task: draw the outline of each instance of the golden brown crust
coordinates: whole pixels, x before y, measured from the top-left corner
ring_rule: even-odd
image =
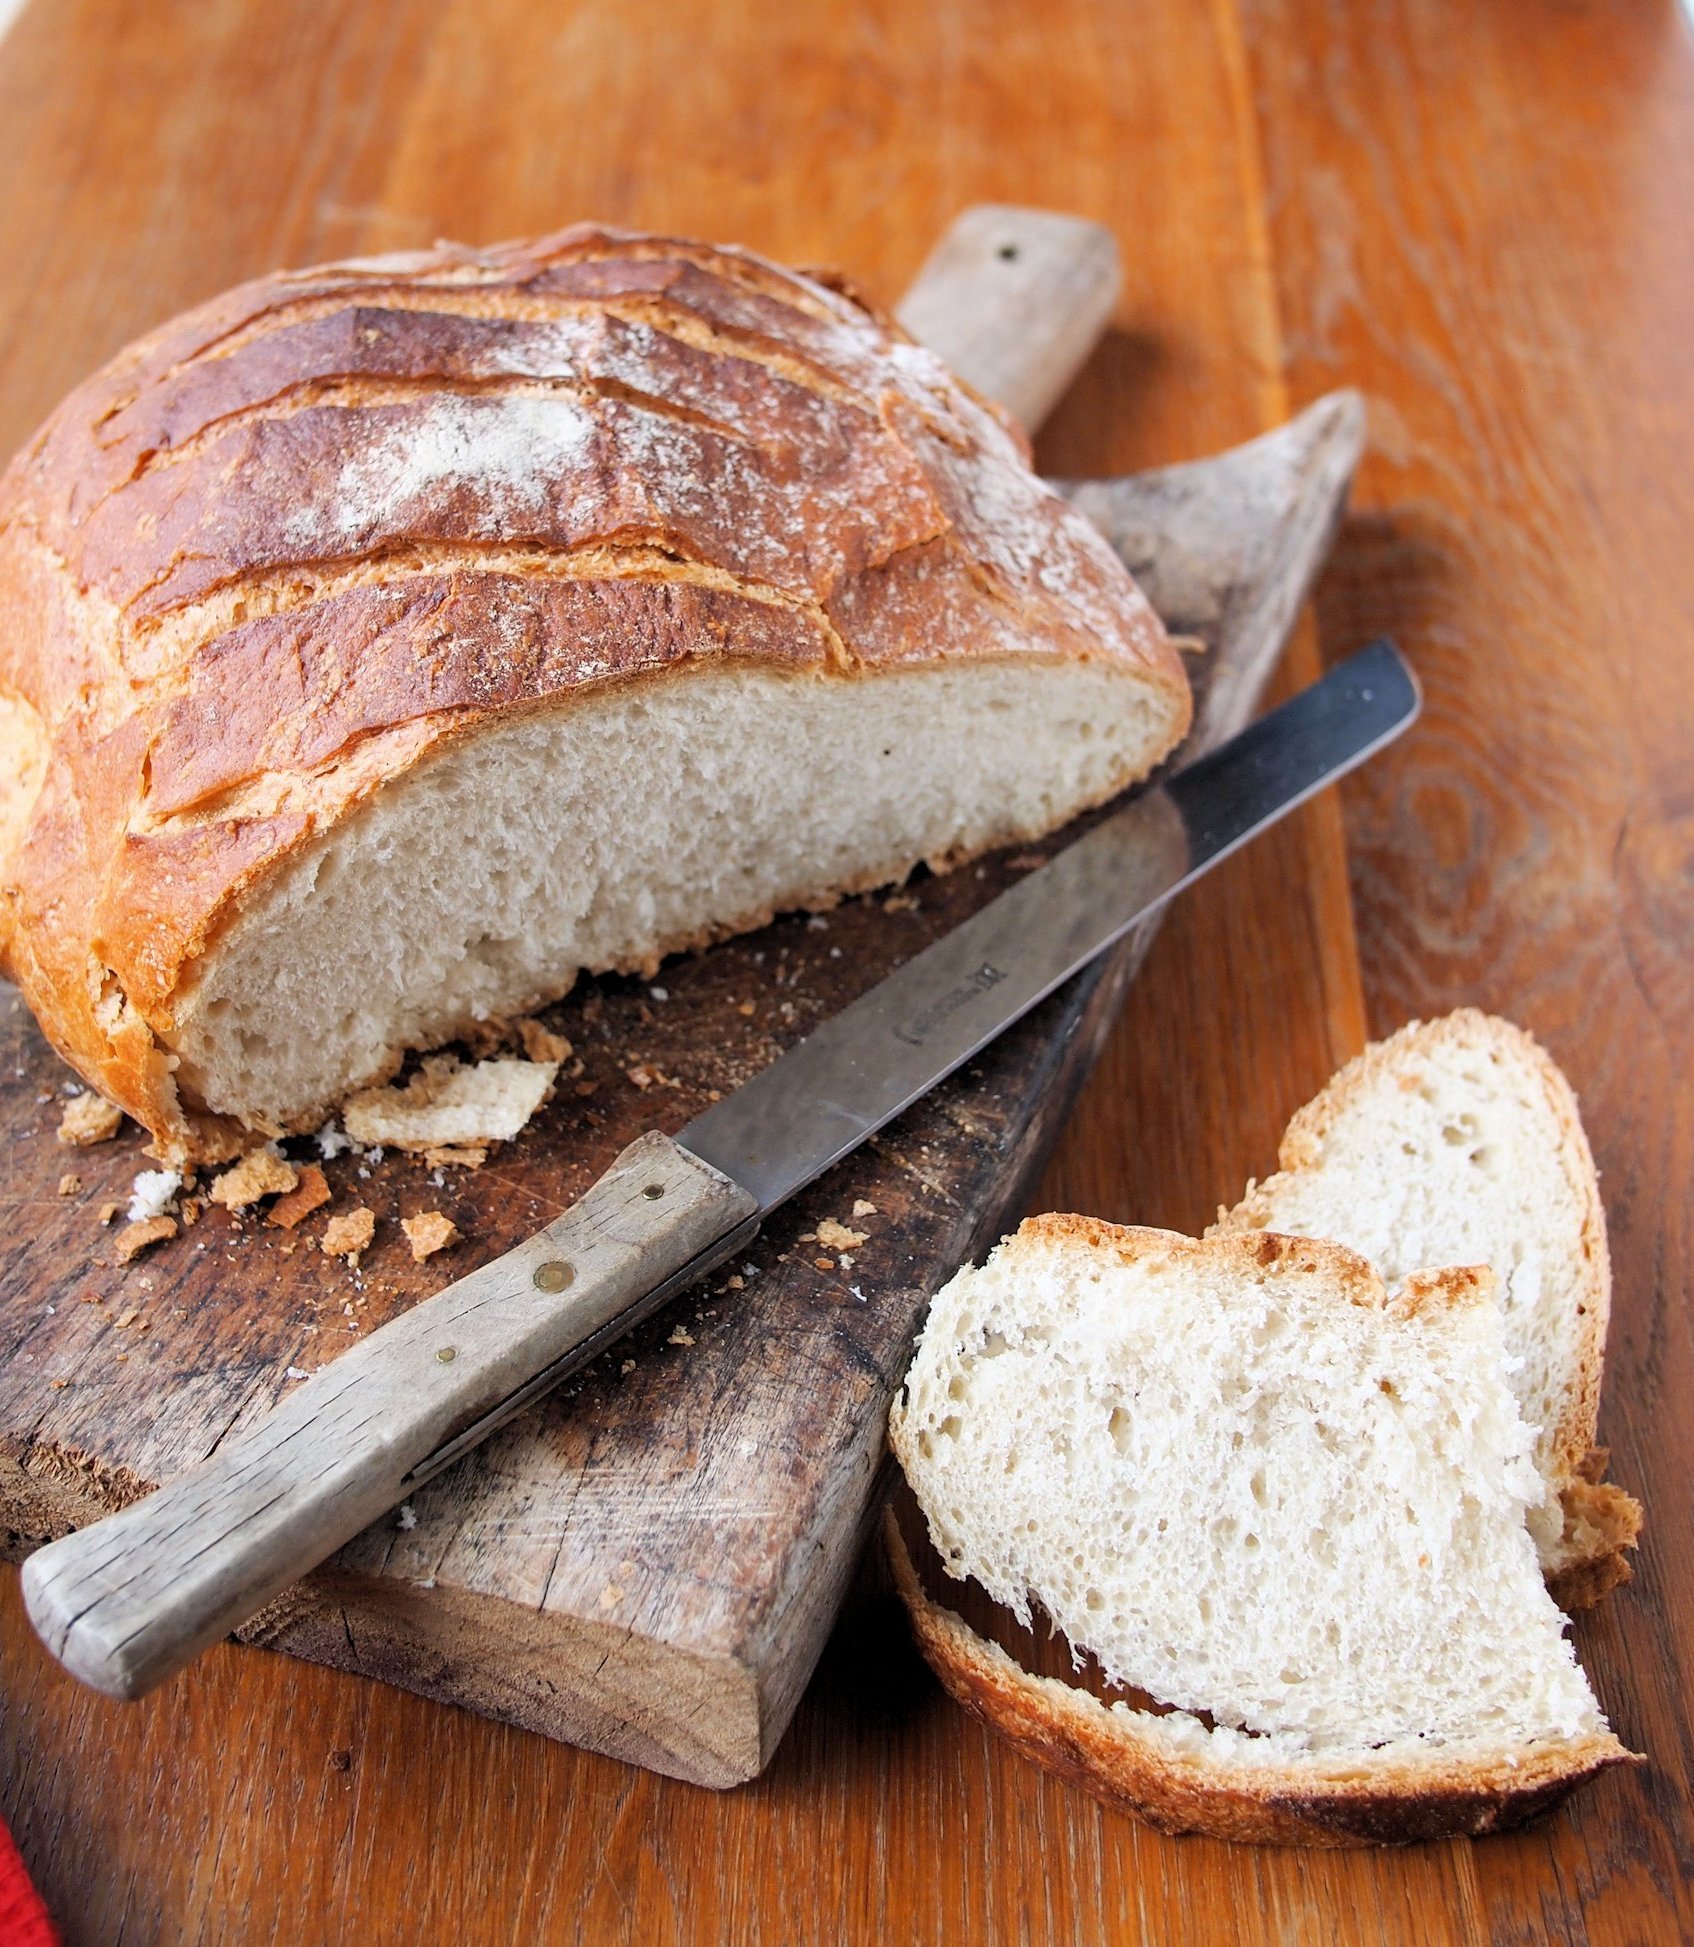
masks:
[[[1250,1276],[1276,1270],[1323,1277],[1327,1289],[1352,1304],[1409,1319],[1429,1307],[1453,1308],[1490,1302],[1495,1284],[1488,1267],[1446,1267],[1412,1275],[1394,1294],[1387,1291],[1372,1264],[1348,1248],[1328,1240],[1288,1236],[1265,1230],[1214,1234],[1200,1240],[1152,1227],[1124,1226],[1078,1213],[1045,1213],[1024,1219],[1015,1235],[1019,1240],[1073,1243],[1092,1251],[1113,1251],[1124,1264],[1143,1262],[1153,1256],[1192,1261],[1212,1270],[1232,1251],[1241,1256],[1243,1273]]]
[[[1512,1023],[1467,1007],[1428,1022],[1413,1022],[1362,1052],[1290,1119],[1278,1152],[1283,1176],[1320,1168],[1331,1131],[1354,1097],[1379,1091],[1387,1081],[1405,1084],[1420,1060],[1446,1049],[1506,1045],[1537,1081],[1559,1138],[1559,1163],[1582,1212],[1578,1268],[1583,1283],[1584,1341],[1552,1444],[1565,1516],[1560,1562],[1547,1579],[1557,1601],[1568,1610],[1590,1606],[1632,1575],[1624,1551],[1635,1547],[1642,1520],[1641,1505],[1615,1486],[1599,1487],[1585,1471],[1593,1454],[1611,1296],[1611,1276],[1605,1217],[1596,1170],[1573,1090],[1562,1072],[1532,1036]],[[1273,1206],[1278,1179],[1273,1178],[1250,1191],[1234,1211],[1220,1214],[1220,1223],[1248,1223]]]
[[[1240,1842],[1332,1848],[1484,1834],[1516,1827],[1558,1803],[1573,1787],[1611,1765],[1637,1760],[1605,1732],[1554,1741],[1498,1758],[1402,1758],[1368,1767],[1336,1761],[1246,1765],[1163,1747],[1150,1727],[1158,1719],[1124,1707],[1109,1708],[1090,1693],[1060,1679],[1034,1675],[930,1596],[923,1586],[892,1508],[884,1516],[884,1536],[893,1572],[920,1647],[951,1696],[1027,1756],[1111,1806],[1169,1834],[1199,1833]]]
[[[1139,676],[1168,698],[1172,745],[1188,723],[1187,680],[1155,617],[1094,530],[1034,478],[1007,423],[875,311],[835,284],[802,277],[740,251],[585,227],[481,251],[458,247],[261,278],[157,329],[72,393],[0,477],[0,757],[0,956],[61,1053],[181,1158],[227,1149],[231,1132],[177,1102],[167,1053],[175,1003],[251,888],[440,744],[516,711],[569,706],[607,684],[659,680],[716,657],[843,681],[954,656],[1094,660]]]

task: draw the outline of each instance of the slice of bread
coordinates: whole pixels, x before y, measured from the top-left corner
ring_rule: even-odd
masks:
[[[1268,1231],[1336,1240],[1368,1258],[1391,1289],[1417,1271],[1452,1265],[1489,1265],[1503,1311],[1509,1382],[1536,1437],[1534,1457],[1548,1494],[1528,1515],[1542,1565],[1556,1598],[1567,1608],[1588,1606],[1631,1573],[1623,1550],[1634,1547],[1642,1516],[1638,1502],[1601,1479],[1606,1456],[1593,1446],[1611,1290],[1605,1224],[1594,1163],[1565,1077],[1530,1036],[1509,1023],[1467,1008],[1430,1023],[1413,1023],[1348,1064],[1290,1123],[1280,1149],[1281,1170],[1220,1215],[1215,1232]]]
[[[964,1269],[937,1295],[889,1434],[947,1573],[972,1580],[1027,1625],[1036,1603],[1073,1649],[1096,1658],[1109,1685],[1152,1701],[1141,1708],[1026,1672],[923,1589],[897,1532],[893,1558],[923,1645],[953,1693],[1034,1755],[1164,1829],[1276,1842],[1339,1844],[1487,1831],[1521,1820],[1602,1767],[1625,1760],[1564,1637],[1524,1521],[1541,1491],[1529,1430],[1504,1379],[1501,1316],[1485,1269],[1412,1274],[1391,1294],[1365,1260],[1334,1244],[1261,1235],[1192,1239],[1070,1216],[1029,1220],[978,1269]]]

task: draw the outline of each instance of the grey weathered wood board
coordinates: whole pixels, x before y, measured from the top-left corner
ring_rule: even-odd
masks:
[[[707,1784],[753,1777],[769,1756],[814,1665],[877,1500],[883,1421],[929,1292],[1013,1217],[1147,947],[1149,929],[1088,972],[775,1221],[739,1266],[710,1282],[369,1530],[255,1621],[243,1634]],[[115,1266],[93,1214],[147,1164],[137,1136],[77,1153],[54,1141],[63,1075],[14,994],[0,1006],[0,1068],[10,1224],[0,1246],[0,1512],[13,1554],[146,1491],[265,1413],[298,1373],[558,1214],[642,1128],[674,1128],[1040,859],[1053,842],[810,919],[800,916],[665,968],[655,982],[589,981],[547,1018],[574,1043],[584,1069],[515,1146],[475,1173],[432,1174],[409,1158],[332,1162],[333,1210],[363,1201],[379,1214],[378,1240],[356,1273],[311,1247],[322,1218],[290,1234],[212,1210],[184,1237],[127,1267]],[[1362,438],[1358,401],[1342,395],[1225,460],[1067,489],[1121,548],[1173,629],[1197,638],[1195,751],[1248,718],[1327,543]],[[452,1215],[467,1239],[451,1257],[412,1264],[397,1219],[430,1207]],[[829,1216],[867,1234],[846,1257],[811,1237]],[[67,1170],[83,1187],[56,1194]]]

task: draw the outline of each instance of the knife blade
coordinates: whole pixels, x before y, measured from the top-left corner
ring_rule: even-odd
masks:
[[[1420,710],[1416,681],[1390,642],[1369,647],[1224,745],[1136,797],[869,991],[674,1138],[654,1131],[630,1145],[580,1201],[534,1237],[386,1325],[295,1389],[258,1425],[137,1504],[36,1552],[24,1567],[25,1604],[46,1646],[76,1677],[111,1696],[141,1696],[427,1480],[751,1240],[762,1219],[908,1107],[1140,921],[1278,819],[1398,737]]]

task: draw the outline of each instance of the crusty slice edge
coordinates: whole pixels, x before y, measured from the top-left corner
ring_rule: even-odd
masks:
[[[1167,1834],[1203,1834],[1236,1842],[1333,1848],[1482,1835],[1515,1827],[1553,1807],[1578,1784],[1615,1764],[1643,1762],[1608,1732],[1539,1743],[1511,1761],[1409,1756],[1380,1761],[1368,1771],[1316,1760],[1309,1764],[1249,1767],[1171,1753],[1156,1744],[1143,1727],[1147,1717],[1124,1707],[1108,1707],[1091,1693],[1060,1679],[1035,1676],[927,1594],[920,1581],[894,1510],[884,1513],[884,1536],[892,1570],[921,1651],[952,1697],[1025,1755],[1104,1802]]]
[[[1549,1591],[1567,1612],[1594,1606],[1608,1591],[1632,1579],[1626,1551],[1635,1549],[1643,1520],[1641,1504],[1619,1487],[1602,1482],[1606,1451],[1594,1446],[1611,1292],[1606,1223],[1595,1164],[1569,1080],[1532,1036],[1508,1020],[1463,1007],[1433,1021],[1413,1021],[1348,1062],[1288,1123],[1278,1151],[1281,1178],[1319,1168],[1333,1122],[1350,1099],[1402,1074],[1405,1062],[1448,1043],[1503,1043],[1539,1080],[1550,1116],[1560,1135],[1560,1161],[1583,1207],[1579,1266],[1583,1274],[1585,1331],[1576,1378],[1554,1444],[1565,1477],[1558,1483],[1564,1522],[1558,1557],[1545,1567]],[[1279,1178],[1250,1186],[1234,1209],[1222,1210],[1207,1236],[1261,1227]]]

